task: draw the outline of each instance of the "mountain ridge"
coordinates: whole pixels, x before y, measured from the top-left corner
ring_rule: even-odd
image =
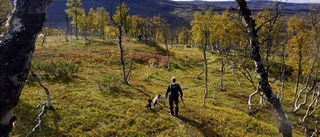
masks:
[[[237,7],[236,2],[230,1],[221,2],[195,1],[183,1],[159,0],[156,1],[152,0],[129,0],[131,1],[126,1],[126,3],[130,9],[130,15],[139,15],[143,17],[151,17],[155,15],[160,15],[164,18],[168,20],[170,24],[175,27],[184,26],[189,24],[193,17],[193,13],[196,11],[202,11],[212,6],[213,11],[221,12],[231,7]],[[66,16],[64,11],[67,7],[65,6],[66,0],[56,0],[48,7],[48,18],[45,26],[50,27],[61,28],[65,28],[66,24]],[[83,0],[82,3],[83,3],[82,7],[88,12],[90,8],[104,7],[110,11],[112,4],[113,11],[119,3],[114,1],[110,2],[109,0]],[[283,11],[285,15],[291,15],[306,12],[309,10],[310,4],[306,3],[286,3],[284,11]],[[265,0],[267,1],[248,1],[248,6],[251,7],[253,12],[263,10],[263,7],[267,7],[272,1]]]

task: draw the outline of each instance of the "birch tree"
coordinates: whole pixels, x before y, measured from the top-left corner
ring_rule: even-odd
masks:
[[[76,39],[78,39],[79,23],[81,18],[82,17],[80,16],[84,14],[84,10],[85,9],[81,8],[82,4],[82,1],[80,0],[67,0],[66,7],[67,5],[67,9],[65,11],[69,18],[70,17],[72,19],[71,24],[75,27],[75,31]]]
[[[251,48],[251,57],[254,61],[255,67],[257,72],[259,76],[259,83],[261,86],[262,90],[268,99],[272,106],[276,115],[276,118],[279,125],[278,126],[279,130],[282,135],[283,136],[288,137],[292,137],[292,129],[290,121],[289,121],[287,116],[281,105],[281,102],[273,92],[270,85],[269,86],[268,76],[268,72],[267,72],[263,63],[262,60],[260,53],[260,47],[258,41],[258,34],[256,29],[256,25],[255,21],[252,16],[251,11],[248,7],[246,1],[244,0],[236,0],[237,3],[239,7],[239,10],[247,27],[247,32],[249,35],[250,44]]]
[[[308,42],[310,32],[307,25],[306,21],[304,19],[293,16],[292,18],[291,16],[287,23],[288,24],[287,31],[288,35],[290,36],[289,39],[288,44],[290,56],[291,61],[296,63],[298,67],[295,71],[296,76],[295,85],[294,99],[295,101],[298,93],[300,82],[301,82],[302,74],[306,67],[303,67],[306,62],[308,59],[308,57],[310,49]]]
[[[46,19],[46,10],[51,0],[15,0],[15,6],[9,25],[8,31],[5,32],[4,40],[0,42],[0,56],[1,54],[0,63],[0,73],[0,86],[2,90],[0,92],[0,135],[5,137],[9,135],[12,129],[12,125],[16,118],[13,113],[14,110],[18,103],[20,95],[28,76],[31,65],[31,62],[35,46],[35,43],[37,35],[41,30]]]
[[[112,11],[109,11],[110,18],[113,24],[117,29],[118,32],[117,33],[119,49],[120,49],[120,60],[122,71],[124,83],[128,85],[131,85],[129,81],[129,77],[131,72],[131,67],[129,69],[129,70],[126,74],[126,66],[125,57],[124,59],[125,54],[123,45],[122,41],[123,39],[123,35],[125,27],[126,21],[127,20],[129,15],[129,11],[130,11],[125,4],[124,0],[120,0],[120,4],[117,8],[116,12],[113,17],[112,15]],[[131,66],[132,65],[132,61],[131,64]]]
[[[281,23],[281,19],[280,16],[283,8],[280,6],[278,2],[276,2],[271,4],[269,8],[263,11],[256,14],[257,32],[259,36],[258,39],[260,43],[261,48],[261,52],[260,53],[262,57],[265,64],[266,72],[268,72],[268,77],[272,77],[272,73],[275,77],[273,81],[271,82],[273,83],[275,82],[278,87],[278,92],[277,96],[279,97],[283,97],[284,79],[284,57],[286,56],[283,56],[279,74],[279,72],[272,72],[270,68],[274,67],[274,63],[270,63],[276,58],[274,57],[278,55],[278,52],[282,51],[283,55],[285,51],[285,47],[283,47],[286,43],[286,41],[282,35],[281,35],[280,31],[283,31]],[[248,99],[249,109],[251,106],[250,102],[252,98],[251,97],[260,92],[255,92],[250,95],[249,101]],[[260,104],[264,104],[263,94],[260,94]],[[278,82],[279,79],[281,79],[281,90],[278,83]],[[283,49],[279,51],[280,47]],[[278,73],[278,74],[275,75],[275,73]],[[258,90],[256,89],[256,91],[260,91]]]
[[[205,73],[205,89],[203,97],[203,101],[202,105],[204,105],[205,107],[206,99],[208,92],[208,65],[206,51],[207,53],[207,48],[209,44],[210,33],[210,29],[212,13],[212,9],[211,8],[207,10],[206,10],[204,14],[203,14],[200,12],[195,12],[194,17],[194,18],[191,23],[192,29],[191,28],[192,36],[193,40],[198,44],[203,44],[203,52],[204,64],[203,71],[199,74]]]
[[[319,98],[320,100],[319,79],[319,49],[320,43],[319,39],[320,29],[319,30],[320,24],[320,18],[319,9],[316,5],[312,5],[309,14],[307,23],[309,31],[308,36],[308,44],[310,47],[306,49],[306,53],[301,54],[308,54],[303,57],[308,57],[307,62],[302,66],[305,66],[302,72],[303,75],[301,75],[302,79],[306,79],[300,83],[303,85],[296,94],[294,102],[294,108],[293,112],[296,113],[299,111],[305,114],[300,120],[302,124],[307,136],[313,137],[315,136],[319,136],[318,129],[318,125],[320,121],[316,113],[320,107]],[[314,122],[314,125],[310,124]]]
[[[185,27],[181,27],[183,28],[178,29],[178,43],[182,45],[183,46],[187,45],[189,43],[190,37],[190,30],[189,30]]]
[[[167,22],[168,21],[162,18],[160,18],[160,32],[164,41],[166,48],[167,64],[167,70],[170,71],[170,54],[168,42],[170,33],[170,24]]]

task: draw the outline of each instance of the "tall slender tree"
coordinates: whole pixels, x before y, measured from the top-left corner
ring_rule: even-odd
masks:
[[[88,24],[87,24],[89,29],[88,32],[91,38],[92,39],[93,39],[94,33],[95,33],[97,29],[96,22],[96,17],[95,10],[92,8],[89,9],[87,20],[88,18]]]
[[[184,46],[189,43],[190,35],[190,30],[189,30],[185,27],[181,27],[183,28],[178,29],[178,43],[183,45]]]
[[[295,92],[294,96],[294,100],[295,100],[299,89],[300,81],[301,83],[302,74],[304,69],[303,67],[306,60],[310,60],[307,58],[311,51],[310,48],[309,43],[308,43],[310,39],[309,38],[310,32],[308,28],[309,26],[305,25],[308,23],[303,19],[299,18],[295,16],[292,16],[288,21],[287,33],[290,35],[288,43],[290,56],[289,59],[290,59],[295,62],[298,66],[297,70],[295,71],[296,73]]]
[[[70,24],[68,15],[66,15],[66,27],[65,40],[67,43],[69,40],[69,38],[68,37],[70,28],[69,25]]]
[[[192,40],[193,40],[195,44],[200,45],[204,44],[204,36],[203,29],[205,29],[204,25],[203,16],[201,12],[198,11],[194,13],[194,15],[193,19],[190,24],[191,24],[191,28]]]
[[[131,22],[132,26],[130,32],[132,34],[129,34],[133,37],[138,37],[140,41],[141,40],[142,40],[143,29],[144,19],[138,15],[134,15],[132,16],[131,17]]]
[[[170,71],[170,54],[168,42],[169,38],[170,30],[170,24],[167,22],[168,21],[162,18],[160,18],[160,31],[164,42],[166,47],[167,65],[167,70]]]
[[[205,74],[205,89],[203,97],[203,103],[201,103],[205,106],[207,94],[208,94],[208,65],[206,51],[207,53],[207,48],[210,42],[210,36],[211,32],[210,31],[210,27],[212,20],[211,21],[212,13],[212,9],[210,8],[203,13],[199,12],[195,12],[194,17],[194,18],[191,22],[192,30],[191,28],[192,36],[192,37],[195,42],[196,43],[201,44],[203,45],[203,49],[204,67],[203,71]]]
[[[286,42],[285,38],[281,35],[280,31],[284,31],[281,28],[281,16],[280,16],[283,8],[280,6],[279,2],[274,2],[276,3],[271,3],[269,7],[265,10],[257,13],[255,16],[257,25],[258,35],[259,35],[258,39],[260,43],[261,48],[261,52],[260,53],[262,57],[265,64],[266,71],[270,74],[273,74],[269,71],[270,69],[271,68],[276,66],[269,62],[274,61],[275,57],[282,50],[278,50],[281,49],[279,48],[284,46]],[[278,80],[282,79],[284,72],[283,66],[284,64],[284,59],[280,69],[280,73],[277,73],[279,74],[275,76],[273,83],[274,81],[278,87],[279,86],[278,81]],[[284,90],[279,88],[278,89],[278,97],[282,97],[283,93],[279,93]],[[260,104],[264,103],[263,94],[260,94]],[[281,85],[282,85],[283,88],[284,81],[282,81]],[[273,75],[268,75],[269,77]],[[257,93],[259,92],[254,92]],[[255,93],[251,94],[252,95]]]
[[[131,24],[130,26],[130,22],[131,23],[129,14],[130,10],[125,3],[124,0],[121,0],[121,2],[119,6],[117,6],[117,8],[116,12],[113,16],[113,18],[115,22],[115,23],[120,25],[121,24],[121,29],[123,32],[121,33],[128,34]]]
[[[267,72],[263,63],[262,60],[260,53],[260,47],[258,41],[258,34],[257,32],[255,20],[253,19],[251,14],[251,10],[248,8],[247,3],[245,0],[235,0],[237,3],[242,16],[243,16],[244,21],[246,24],[247,31],[249,35],[250,44],[251,48],[251,57],[254,61],[256,70],[259,76],[259,83],[261,86],[262,90],[268,99],[268,100],[271,104],[275,112],[278,124],[279,124],[279,130],[283,137],[292,137],[292,129],[290,121],[289,121],[287,116],[281,105],[280,101],[277,97],[273,92],[270,85],[269,86],[268,76],[268,72]]]
[[[79,31],[85,39],[86,40],[86,44],[90,45],[90,33],[91,35],[90,30],[89,23],[92,21],[90,20],[89,19],[83,12],[83,14],[79,16],[79,22],[78,24],[79,28],[78,26]]]
[[[125,23],[127,18],[129,15],[129,8],[128,10],[126,5],[125,7],[125,3],[124,0],[120,0],[120,4],[117,8],[116,12],[114,16],[110,16],[112,15],[111,11],[109,12],[110,18],[112,22],[116,27],[118,32],[117,37],[118,37],[118,41],[120,52],[120,61],[122,69],[124,83],[130,85],[131,85],[129,81],[129,76],[131,72],[131,67],[129,70],[127,74],[126,73],[126,66],[125,57],[124,59],[125,54],[122,41],[123,39],[123,35],[125,27]]]
[[[66,7],[67,5],[67,10],[66,8],[65,13],[72,19],[71,23],[75,28],[75,35],[77,40],[78,38],[78,34],[79,28],[78,30],[79,24],[79,20],[81,19],[80,16],[84,14],[84,9],[80,6],[82,6],[82,1],[80,0],[67,0]]]
[[[98,7],[96,10],[96,14],[95,18],[97,25],[96,23],[97,27],[97,32],[100,36],[100,38],[105,39],[105,30],[104,30],[107,25],[109,24],[107,18],[108,18],[108,14],[106,10],[104,10],[106,9],[102,7]]]

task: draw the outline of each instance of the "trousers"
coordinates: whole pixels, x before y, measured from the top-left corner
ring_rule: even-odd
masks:
[[[175,98],[169,97],[169,102],[171,115],[178,115],[179,107],[178,109],[179,98]],[[174,110],[174,106],[173,106],[175,103],[175,112]]]

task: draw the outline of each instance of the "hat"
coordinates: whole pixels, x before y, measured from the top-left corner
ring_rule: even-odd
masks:
[[[176,81],[176,77],[172,77],[171,80],[171,82],[175,83]]]

